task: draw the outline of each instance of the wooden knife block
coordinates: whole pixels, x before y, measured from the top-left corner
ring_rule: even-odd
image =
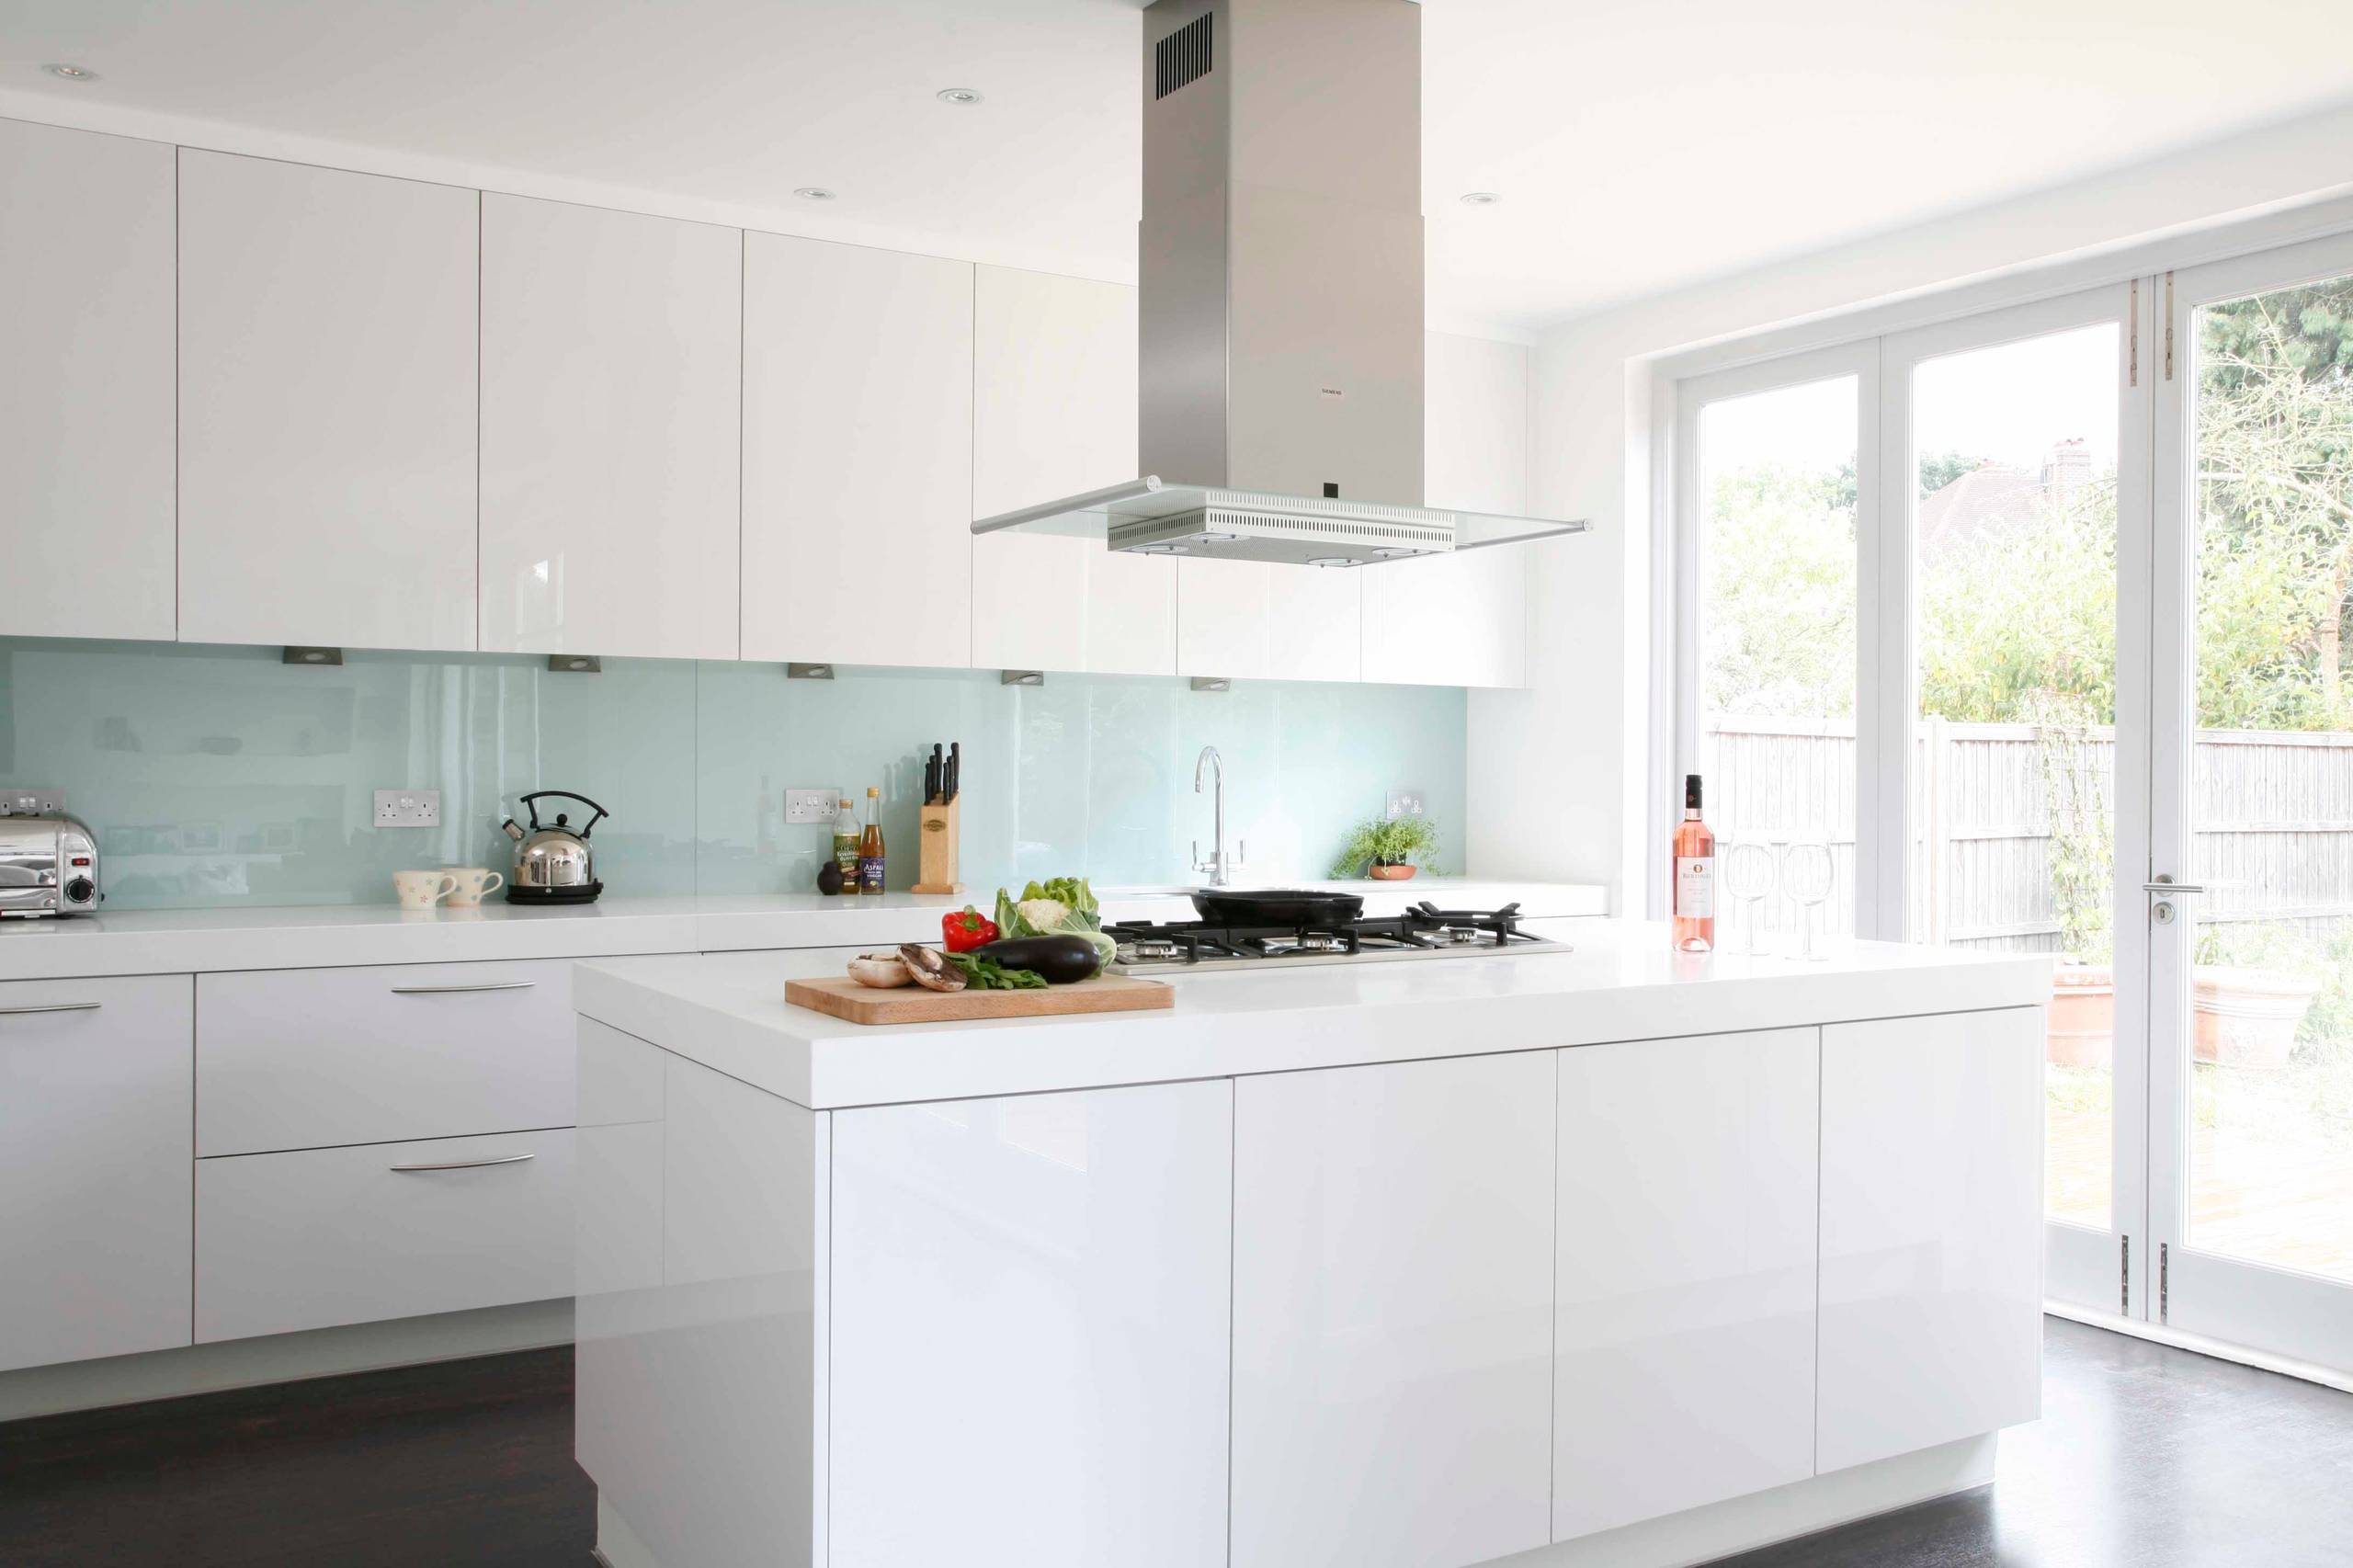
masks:
[[[920,807],[918,832],[918,877],[913,887],[914,892],[928,894],[956,894],[965,891],[959,879],[959,818],[961,800],[952,800],[943,804]]]

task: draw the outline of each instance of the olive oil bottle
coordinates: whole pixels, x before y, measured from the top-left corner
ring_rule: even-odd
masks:
[[[880,823],[880,788],[870,787],[868,790],[868,814],[858,848],[858,891],[867,895],[880,894],[884,891],[886,871],[884,841]]]

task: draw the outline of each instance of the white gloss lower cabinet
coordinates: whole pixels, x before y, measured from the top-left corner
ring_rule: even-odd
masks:
[[[1815,1028],[1597,1045],[1560,1052],[1557,1293],[1552,1511],[1555,1540],[1570,1539],[1806,1479],[1813,1473],[1817,1035]]]
[[[204,1157],[566,1127],[574,1124],[574,1026],[571,997],[572,961],[559,960],[222,972],[199,976],[198,1151]]]
[[[480,642],[482,651],[731,659],[737,657],[743,233],[733,228],[487,193],[482,210]]]
[[[2015,1008],[1825,1026],[1822,1044],[1819,1380],[1816,1469],[1824,1473],[2033,1419],[2040,1410],[2042,1014],[2039,1008]]]
[[[835,1112],[833,1117],[829,1560],[834,1568],[1208,1568],[1226,1562],[1229,1290],[1233,1086],[1216,1081]]]
[[[973,267],[969,263],[756,232],[745,236],[744,290],[742,657],[748,660],[970,668],[972,650],[972,482]]]
[[[1235,1086],[1232,1562],[1234,1567],[1444,1568],[1541,1546],[1551,1539],[1556,1051],[1531,1052],[1298,1073],[1241,1079]]]
[[[471,189],[184,148],[180,155],[178,251],[178,637],[185,642],[333,644],[424,650],[472,650],[476,636],[477,411],[480,195]]]
[[[204,1159],[196,1166],[195,1338],[198,1343],[564,1297],[574,1293],[573,1131],[562,1130],[491,1137],[451,1138]]]
[[[0,595],[0,635],[170,639],[175,633],[175,148],[165,144],[15,120],[0,120],[0,540],[6,540],[10,591]]]
[[[186,975],[0,984],[0,1370],[169,1347],[189,1344],[189,1181],[193,1095],[193,987]]]

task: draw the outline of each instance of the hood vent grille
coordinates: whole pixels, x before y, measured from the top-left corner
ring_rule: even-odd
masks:
[[[1210,73],[1212,67],[1211,33],[1213,13],[1204,12],[1199,18],[1170,34],[1157,44],[1155,57],[1155,99],[1164,98]]]

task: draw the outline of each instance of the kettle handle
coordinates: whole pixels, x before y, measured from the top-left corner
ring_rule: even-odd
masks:
[[[557,790],[532,791],[518,798],[529,809],[530,825],[535,832],[540,829],[535,801],[550,797],[570,799],[591,807],[594,813],[587,823],[576,830],[578,836],[585,841],[597,822],[609,816],[609,812],[592,800],[574,792]]]

